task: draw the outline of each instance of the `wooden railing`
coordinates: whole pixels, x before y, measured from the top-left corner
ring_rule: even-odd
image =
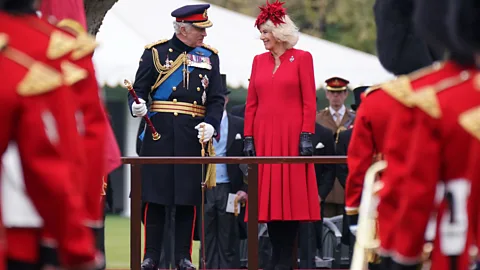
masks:
[[[248,240],[248,270],[258,270],[258,192],[257,188],[258,170],[258,164],[284,164],[305,163],[328,164],[342,164],[346,163],[346,156],[316,156],[314,157],[126,157],[122,158],[123,163],[131,165],[131,195],[130,240],[130,265],[132,270],[139,270],[141,263],[141,221],[142,216],[141,209],[141,165],[148,164],[248,164],[248,223],[247,228]]]

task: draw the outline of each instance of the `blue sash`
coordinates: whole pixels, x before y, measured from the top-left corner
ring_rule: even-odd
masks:
[[[172,88],[178,86],[183,79],[183,75],[182,68],[179,67],[159,86],[154,91],[154,95],[152,97],[154,101],[167,101],[170,96],[172,92]],[[198,51],[201,56],[208,57],[213,53],[211,51],[206,49],[202,47],[197,47],[187,54],[196,54]],[[196,68],[194,67],[188,67],[188,71],[191,72]]]

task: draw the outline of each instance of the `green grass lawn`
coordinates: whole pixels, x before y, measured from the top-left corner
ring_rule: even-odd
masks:
[[[109,215],[106,219],[106,238],[105,242],[107,259],[107,268],[112,269],[126,269],[130,267],[130,220],[131,219],[115,215]],[[193,264],[198,265],[199,242],[195,240],[192,257]],[[140,254],[143,250],[143,229],[142,232],[142,248],[139,252]]]

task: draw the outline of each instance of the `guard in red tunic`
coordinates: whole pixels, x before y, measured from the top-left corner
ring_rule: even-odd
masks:
[[[390,125],[396,123],[391,120],[397,110],[403,108],[407,103],[404,96],[415,90],[413,86],[422,86],[428,81],[424,77],[431,72],[441,67],[437,64],[434,68],[422,69],[441,57],[441,48],[433,48],[429,46],[414,33],[411,21],[413,9],[413,1],[379,0],[375,2],[374,11],[377,33],[377,46],[379,53],[379,60],[383,67],[398,77],[394,81],[371,87],[364,95],[361,106],[358,110],[352,136],[356,137],[349,146],[348,155],[349,172],[346,190],[346,212],[354,226],[356,222],[365,173],[368,168],[375,159],[380,157],[387,160],[389,164],[401,161],[395,160],[398,155],[390,157],[384,154],[387,130]],[[396,215],[394,209],[399,198],[388,201],[380,201],[379,210],[383,214],[377,219],[380,229],[378,237],[381,241],[381,248],[380,253],[383,257],[381,261],[382,267],[388,268],[390,262],[389,255],[389,237],[394,229],[394,224],[390,220]],[[402,147],[408,148],[409,138],[398,140]],[[386,183],[387,179],[382,177],[382,182],[388,187],[393,185]],[[389,165],[388,169],[394,167]]]
[[[469,210],[468,214],[469,222],[469,228],[471,232],[473,238],[472,239],[476,244],[476,250],[470,254],[473,260],[477,263],[477,270],[480,265],[480,259],[478,256],[478,252],[480,249],[480,206],[478,202],[478,199],[480,195],[480,170],[477,168],[480,168],[480,135],[478,128],[471,129],[475,126],[471,126],[466,129],[474,137],[471,148],[469,158],[470,162],[469,163],[467,175],[467,179],[471,181],[471,192],[469,198]],[[476,119],[480,119],[480,105],[475,109]],[[477,121],[477,128],[479,124]]]
[[[263,43],[268,52],[255,56],[253,63],[245,111],[245,144],[244,151],[247,156],[309,156],[313,154],[312,138],[315,128],[316,105],[313,60],[309,52],[293,48],[298,40],[298,32],[282,5],[284,4],[277,1],[262,8],[255,25],[259,29]],[[314,164],[281,164],[269,165],[259,165],[258,193],[259,197],[259,221],[268,223],[269,236],[272,244],[272,257],[266,269],[292,269],[292,255],[294,240],[297,234],[299,221],[315,221],[320,219],[320,210]]]
[[[391,222],[398,224],[392,234],[391,251],[394,269],[416,269],[421,262],[425,238],[429,241],[434,241],[431,269],[468,269],[468,258],[469,242],[467,222],[467,200],[471,183],[465,179],[469,156],[464,154],[470,150],[471,137],[461,126],[461,121],[471,123],[476,118],[467,112],[480,104],[480,94],[477,83],[478,79],[473,60],[473,52],[459,50],[445,33],[446,25],[447,1],[440,1],[421,0],[415,15],[415,22],[419,32],[430,41],[434,41],[447,47],[451,53],[450,60],[434,75],[426,76],[431,81],[407,97],[408,102],[415,108],[396,113],[395,126],[403,124],[402,129],[390,130],[387,136],[387,141],[398,141],[395,153],[399,153],[404,158],[402,163],[388,164],[391,173],[384,176],[391,188],[382,190],[382,200],[392,200],[386,190],[396,189],[401,198],[400,202],[394,210],[399,214]],[[411,141],[407,149],[398,145],[406,135]],[[385,154],[389,157],[390,153],[387,145]],[[432,5],[437,8],[436,13],[431,11]],[[436,229],[431,230],[427,229],[428,222],[431,227]],[[379,210],[379,217],[385,214]]]
[[[79,40],[68,34],[41,20],[27,10],[33,10],[33,1],[23,1],[21,6],[7,0],[8,11],[13,11],[17,14],[25,14],[21,16],[15,16],[4,13],[0,14],[0,19],[4,22],[0,28],[5,31],[23,33],[27,36],[34,35],[43,35],[42,39],[38,40],[38,46],[45,50],[37,55],[38,60],[48,63],[63,73],[67,85],[71,86],[75,91],[75,102],[69,105],[75,112],[77,125],[76,127],[86,142],[90,139],[93,143],[88,145],[83,143],[81,138],[73,139],[69,145],[71,148],[69,152],[76,170],[73,174],[74,183],[77,191],[81,193],[87,206],[87,223],[91,227],[102,223],[102,210],[99,198],[91,195],[91,190],[96,190],[95,194],[100,194],[103,184],[102,178],[103,174],[104,157],[103,153],[104,149],[103,142],[105,137],[104,133],[105,117],[99,98],[98,86],[94,76],[93,68],[90,57],[82,62],[86,55],[90,55],[95,47],[87,36]],[[25,50],[29,50],[30,44],[22,39],[12,39],[11,44]],[[93,163],[88,166],[85,155],[85,150],[96,151],[88,160]],[[56,245],[49,238],[46,246]],[[28,229],[32,224],[23,224],[24,229]],[[53,235],[46,227],[46,231]],[[85,70],[80,66],[86,66]],[[90,178],[90,182],[85,180]],[[22,230],[23,234],[27,230]],[[77,109],[76,104],[80,105]]]
[[[2,77],[2,103],[0,112],[4,131],[0,137],[0,149],[3,156],[8,147],[15,166],[19,166],[20,177],[24,182],[25,187],[41,217],[44,226],[53,232],[53,237],[59,242],[59,250],[66,266],[75,266],[75,269],[92,269],[94,258],[93,239],[89,231],[83,224],[85,220],[85,210],[70,181],[73,169],[69,156],[69,139],[78,136],[73,112],[69,108],[67,101],[72,101],[71,90],[63,84],[62,74],[32,57],[44,52],[37,45],[42,35],[21,36],[20,31],[12,34],[0,33],[0,44],[4,45],[8,42],[20,38],[31,45],[28,54],[8,44],[0,53],[0,72],[7,75]],[[30,235],[26,234],[27,244],[22,241],[26,238],[15,238],[14,241],[7,240],[8,248],[8,269],[35,269],[35,260],[38,253],[36,249],[28,244]],[[13,200],[7,204],[16,204]]]
[[[104,217],[103,210],[104,206],[103,197],[99,200],[94,194],[98,194],[99,188],[103,193],[103,187],[106,183],[106,176],[121,164],[120,157],[120,151],[111,127],[108,122],[105,116],[106,114],[102,102],[98,103],[98,96],[99,90],[92,59],[93,51],[97,45],[93,37],[89,36],[86,31],[86,21],[83,0],[41,0],[40,9],[43,18],[54,23],[69,34],[74,36],[77,43],[82,45],[70,54],[68,59],[88,71],[88,77],[73,86],[77,95],[82,102],[80,106],[80,110],[83,116],[85,129],[84,142],[86,146],[87,165],[90,170],[85,183],[84,194],[84,198],[87,206],[90,222],[89,226],[93,229],[97,239],[97,248],[102,249],[101,239],[103,234],[104,226],[103,221]],[[38,26],[50,32],[59,30],[52,25],[48,25],[44,22]],[[103,145],[104,151],[103,156],[98,151]]]

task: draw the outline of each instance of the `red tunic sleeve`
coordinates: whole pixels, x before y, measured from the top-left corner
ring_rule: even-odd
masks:
[[[368,110],[368,102],[365,98],[358,110],[355,124],[350,145],[348,149],[347,162],[349,169],[349,173],[346,181],[345,194],[345,206],[347,215],[351,214],[352,215],[358,214],[358,208],[360,204],[361,196],[363,188],[364,179],[366,172],[371,165],[375,149],[372,130],[368,122],[368,112],[372,112]]]
[[[400,262],[405,259],[408,261],[419,261],[422,252],[425,239],[424,235],[431,212],[434,208],[434,202],[436,186],[440,177],[439,173],[440,171],[441,142],[435,127],[436,120],[434,120],[418,110],[414,108],[415,116],[414,114],[415,123],[412,130],[411,138],[412,142],[408,152],[403,186],[409,190],[402,193],[402,200],[400,205],[399,214],[403,218],[399,219],[398,229],[396,233],[394,251],[401,256],[395,259]]]
[[[313,59],[311,54],[308,52],[304,52],[301,56],[301,62],[299,70],[300,84],[302,96],[303,106],[303,117],[302,132],[315,133],[316,102],[316,91],[314,75]]]
[[[244,137],[253,136],[253,131],[254,119],[256,112],[257,108],[258,100],[255,84],[256,64],[257,57],[256,55],[253,61],[251,74],[249,84],[246,102],[245,114],[244,123]]]

